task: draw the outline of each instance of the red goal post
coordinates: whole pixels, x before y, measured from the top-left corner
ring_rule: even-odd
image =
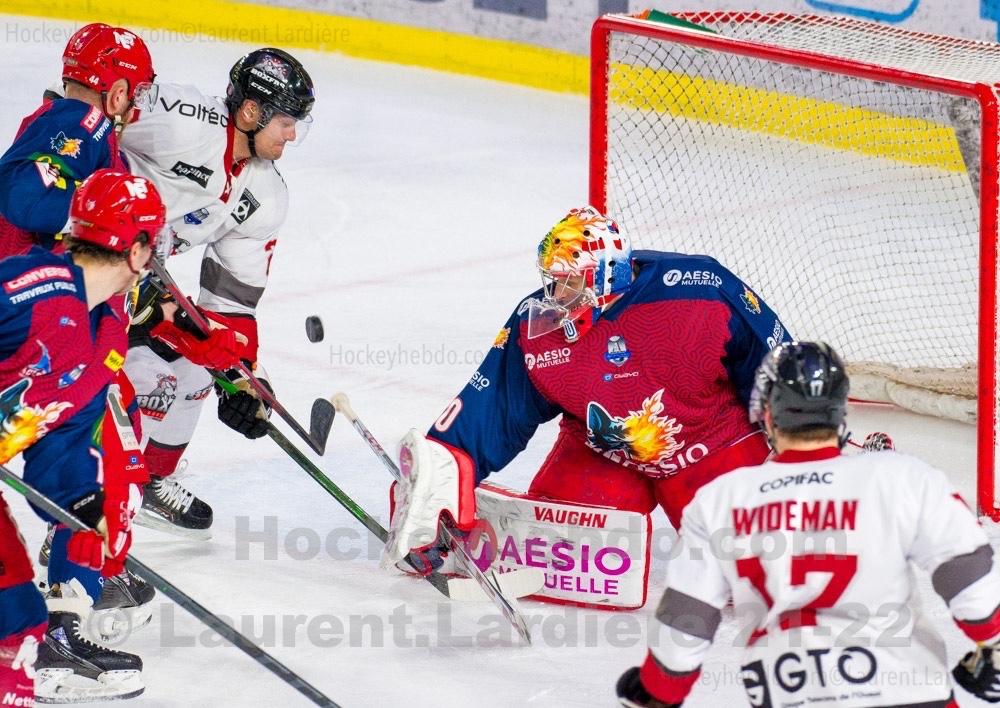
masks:
[[[639,247],[711,255],[748,282],[773,306],[796,338],[827,340],[848,359],[854,397],[891,402],[923,413],[975,423],[977,429],[976,480],[979,511],[1000,520],[995,470],[998,453],[997,377],[998,95],[1000,88],[1000,45],[929,35],[847,18],[765,13],[716,12],[650,17],[610,15],[598,19],[592,31],[590,202],[620,221]]]

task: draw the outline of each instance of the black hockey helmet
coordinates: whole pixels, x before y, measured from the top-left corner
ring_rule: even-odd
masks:
[[[227,90],[226,105],[232,116],[246,99],[257,101],[261,111],[256,128],[244,132],[248,137],[251,154],[256,155],[253,138],[256,133],[267,125],[277,112],[290,116],[298,122],[296,130],[297,138],[292,144],[297,146],[304,138],[311,120],[310,113],[315,100],[312,80],[300,62],[283,50],[275,48],[262,48],[251,52],[239,59],[230,70],[230,82]]]
[[[315,100],[312,80],[300,62],[283,50],[275,48],[262,48],[251,52],[239,59],[231,69],[226,101],[230,113],[234,113],[244,100],[251,99],[259,102],[263,112],[261,123],[265,125],[275,112],[280,112],[302,121],[309,115]]]
[[[829,345],[821,342],[793,342],[782,343],[766,356],[757,371],[749,408],[751,422],[764,423],[765,410],[770,409],[774,427],[782,431],[796,432],[819,428],[841,429],[845,420],[849,382],[843,361]]]

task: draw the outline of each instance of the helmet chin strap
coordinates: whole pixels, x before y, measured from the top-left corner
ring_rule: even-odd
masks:
[[[251,157],[257,157],[257,154],[255,146],[255,135],[263,128],[259,124],[253,130],[243,130],[237,126],[236,129],[247,137],[248,147]]]

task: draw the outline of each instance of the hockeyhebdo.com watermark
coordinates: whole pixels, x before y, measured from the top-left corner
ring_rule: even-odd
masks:
[[[363,346],[353,347],[341,345],[331,345],[329,351],[329,362],[332,367],[376,368],[388,371],[398,367],[417,366],[425,367],[458,366],[478,367],[485,357],[484,351],[470,349],[461,351],[449,348],[443,343],[437,346],[422,344],[418,346],[405,346],[401,343],[392,346],[380,347],[367,344]]]
[[[196,20],[184,20],[179,26],[170,29],[128,28],[143,39],[148,45],[238,42],[252,44],[318,44],[332,46],[349,44],[351,32],[348,28],[305,22],[285,25],[280,23],[237,26],[200,22]],[[62,47],[83,24],[52,23],[41,21],[5,21],[3,35],[5,42],[37,45],[48,44]]]

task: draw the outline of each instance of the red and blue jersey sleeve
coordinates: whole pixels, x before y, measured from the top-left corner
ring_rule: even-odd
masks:
[[[0,260],[0,418],[5,420],[28,408],[38,418],[37,433],[44,434],[53,431],[97,399],[103,399],[103,393],[123,363],[127,344],[124,324],[113,310],[104,303],[88,311],[82,273],[67,256],[55,255],[36,247],[29,254]],[[97,410],[104,408],[99,400]]]
[[[778,317],[757,293],[737,277],[723,268],[719,268],[723,281],[719,291],[733,313],[730,322],[730,338],[725,347],[726,353],[723,361],[741,401],[747,404],[753,388],[755,373],[765,355],[780,343],[791,340],[791,336]]]
[[[50,234],[60,233],[67,223],[71,199],[78,183],[98,169],[112,166],[117,149],[111,122],[98,108],[73,99],[60,99],[44,105],[33,116],[26,120],[14,142],[0,158],[0,215],[16,227],[33,233]]]
[[[520,316],[515,312],[504,325],[479,368],[460,393],[448,406],[428,432],[428,436],[465,451],[475,463],[477,482],[504,467],[523,450],[539,425],[554,418],[562,411],[543,397],[528,377],[524,354],[520,344]]]

